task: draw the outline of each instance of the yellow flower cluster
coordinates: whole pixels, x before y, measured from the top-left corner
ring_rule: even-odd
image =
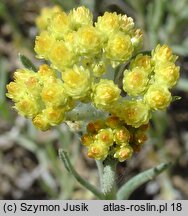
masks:
[[[62,73],[68,68],[72,68],[74,64],[85,66],[85,68],[95,72],[98,76],[104,74],[97,71],[98,65],[101,65],[101,60],[107,64],[117,65],[130,59],[138,48],[142,43],[142,35],[141,30],[135,28],[133,20],[125,15],[124,16],[113,13],[106,12],[103,16],[98,17],[97,22],[93,23],[93,15],[86,7],[79,7],[70,11],[68,14],[56,7],[50,9],[43,9],[40,16],[37,19],[37,27],[41,30],[40,35],[36,37],[35,46],[35,50],[39,58],[44,58],[50,61],[53,68],[59,69]],[[101,71],[100,66],[98,70]],[[87,64],[83,63],[87,62]]]
[[[17,70],[14,74],[14,82],[10,82],[7,86],[8,91],[7,96],[12,99],[15,103],[15,107],[21,115],[32,119],[34,125],[42,130],[46,130],[50,127],[61,123],[64,119],[64,114],[72,108],[72,102],[71,98],[67,95],[65,85],[62,80],[58,78],[54,70],[52,70],[48,65],[44,64],[40,66],[38,73],[32,71],[27,69],[21,69]]]
[[[87,133],[82,136],[82,142],[88,149],[88,157],[97,159],[98,160],[104,160],[108,156],[118,159],[118,161],[122,162],[131,157],[134,152],[139,152],[143,144],[147,139],[146,132],[149,125],[143,125],[139,128],[135,128],[127,125],[121,120],[115,116],[110,116],[104,121],[98,120],[94,122],[90,122],[87,126]]]
[[[179,72],[180,68],[174,64],[177,58],[177,56],[172,55],[172,50],[166,45],[158,45],[152,52],[151,56],[141,54],[136,56],[136,58],[131,61],[130,65],[130,69],[124,71],[123,86],[124,91],[135,100],[139,96],[140,100],[144,102],[148,107],[149,110],[161,110],[167,108],[172,100],[171,94],[169,90],[176,84],[179,77]]]
[[[76,109],[80,103],[87,103],[92,105],[97,109],[101,110],[113,116],[103,121],[89,122],[87,129],[87,133],[82,138],[84,145],[88,147],[88,156],[97,159],[104,160],[109,154],[120,161],[123,161],[131,156],[133,152],[138,151],[146,138],[144,126],[147,125],[151,117],[152,111],[166,108],[173,99],[169,90],[175,85],[179,77],[179,68],[175,64],[177,57],[173,55],[171,49],[166,45],[159,45],[148,55],[140,54],[136,55],[142,46],[142,33],[140,29],[136,29],[132,18],[114,13],[106,12],[94,22],[92,13],[85,7],[79,7],[66,13],[60,8],[56,6],[53,8],[45,8],[41,11],[41,15],[36,19],[36,23],[39,30],[39,34],[36,38],[34,47],[38,58],[43,59],[49,62],[50,66],[44,64],[40,66],[38,72],[27,69],[19,69],[14,74],[14,81],[7,85],[8,92],[7,96],[15,102],[15,108],[21,115],[32,119],[34,125],[41,130],[47,130],[52,126],[57,125],[66,120],[66,116],[71,110]],[[123,86],[123,90],[111,79],[109,79],[108,73],[120,64],[123,64],[130,61],[129,67],[125,70],[122,82]]]

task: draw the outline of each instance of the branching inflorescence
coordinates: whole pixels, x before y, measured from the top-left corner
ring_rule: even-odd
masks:
[[[34,48],[38,58],[47,60],[50,65],[42,64],[37,72],[25,68],[17,70],[14,74],[14,82],[10,82],[7,86],[8,91],[7,96],[15,102],[15,109],[22,115],[31,119],[36,127],[44,131],[55,125],[59,124],[66,120],[66,114],[75,108],[80,103],[92,104],[97,109],[102,110],[110,115],[108,118],[89,122],[87,126],[87,133],[82,136],[82,142],[88,149],[88,156],[99,160],[103,160],[108,156],[116,158],[121,162],[131,157],[132,153],[139,151],[146,138],[146,131],[148,127],[148,123],[153,111],[166,109],[172,100],[170,90],[176,83],[179,77],[179,67],[174,64],[178,56],[173,55],[171,49],[166,45],[159,45],[148,55],[139,53],[142,47],[143,36],[140,29],[135,28],[134,23],[132,18],[125,15],[119,15],[116,13],[105,12],[103,16],[99,16],[94,24],[92,14],[86,7],[79,7],[70,11],[68,14],[58,7],[53,8],[44,8],[37,19],[37,23],[40,33],[36,38]],[[115,83],[113,79],[109,79],[108,75],[112,69],[129,62],[126,70],[124,70],[120,86]]]

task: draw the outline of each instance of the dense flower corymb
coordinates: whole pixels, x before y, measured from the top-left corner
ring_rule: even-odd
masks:
[[[166,45],[159,45],[151,51],[151,55],[139,54],[142,44],[143,39],[141,30],[136,28],[132,18],[121,14],[106,12],[101,16],[99,16],[96,22],[93,22],[93,16],[90,10],[83,6],[72,10],[68,13],[64,12],[60,7],[56,6],[52,8],[44,8],[36,21],[40,33],[36,37],[34,50],[37,58],[47,60],[51,66],[42,63],[37,72],[25,68],[17,70],[14,74],[14,81],[7,85],[7,97],[11,98],[15,104],[14,108],[22,115],[31,119],[34,125],[38,128],[44,131],[49,129],[53,126],[66,122],[70,113],[77,109],[80,105],[84,103],[95,108],[95,111],[102,110],[107,118],[89,122],[87,126],[87,133],[82,136],[82,142],[88,149],[88,157],[103,161],[106,157],[110,156],[122,162],[131,157],[134,152],[138,152],[147,138],[146,131],[153,111],[166,109],[172,100],[170,89],[176,84],[179,77],[179,68],[175,63],[177,56],[173,55],[172,50]],[[122,74],[123,78],[120,85],[114,82],[114,70],[117,66],[125,63],[129,63]]]

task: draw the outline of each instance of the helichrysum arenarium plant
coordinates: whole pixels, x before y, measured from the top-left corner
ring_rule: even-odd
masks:
[[[42,64],[36,72],[28,68],[18,69],[14,74],[14,81],[7,85],[8,92],[7,96],[15,102],[14,108],[22,115],[31,119],[34,125],[41,130],[45,131],[68,120],[77,120],[79,114],[82,122],[87,124],[84,134],[81,139],[82,143],[88,149],[88,157],[98,160],[98,165],[100,173],[102,188],[102,193],[83,179],[72,167],[66,153],[61,151],[62,158],[68,170],[76,177],[78,181],[100,198],[124,198],[123,191],[127,190],[126,185],[117,193],[114,184],[116,163],[130,159],[134,152],[138,152],[147,138],[146,134],[152,114],[156,110],[164,110],[169,106],[173,99],[170,91],[176,83],[179,77],[179,67],[175,64],[177,57],[167,45],[158,45],[150,53],[141,52],[143,38],[142,31],[136,28],[132,18],[121,14],[106,12],[97,18],[97,22],[93,22],[93,16],[90,10],[84,7],[79,7],[66,13],[59,7],[44,8],[36,21],[40,34],[36,37],[34,49],[38,58],[46,60],[49,64]],[[122,65],[126,65],[119,80],[115,83],[117,72]],[[88,120],[88,113],[82,114],[86,106],[90,111]],[[150,176],[158,175],[153,170],[149,170]],[[158,172],[162,171],[165,165],[158,167]],[[97,112],[101,113],[101,117],[97,120]],[[149,179],[146,174],[145,180]],[[87,114],[87,122],[85,117]]]

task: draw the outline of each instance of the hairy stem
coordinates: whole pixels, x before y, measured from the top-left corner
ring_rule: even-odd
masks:
[[[110,158],[107,158],[104,162],[104,166],[102,178],[102,191],[106,199],[110,200],[111,199],[116,199],[116,192],[117,190],[115,181],[116,177],[116,170],[117,162],[114,160]]]

